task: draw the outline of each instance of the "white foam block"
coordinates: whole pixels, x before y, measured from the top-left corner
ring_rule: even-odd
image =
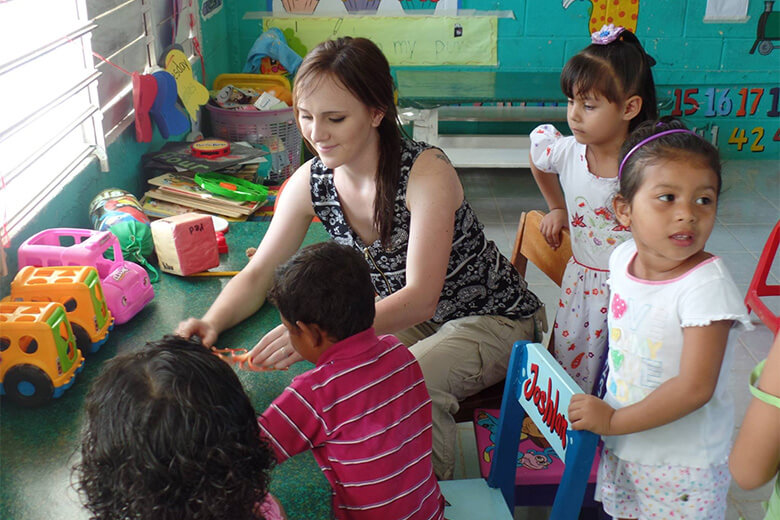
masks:
[[[154,245],[158,257],[160,269],[165,272],[184,276],[218,266],[220,262],[213,222],[210,216],[196,213],[187,213],[157,220],[151,223],[151,228]]]

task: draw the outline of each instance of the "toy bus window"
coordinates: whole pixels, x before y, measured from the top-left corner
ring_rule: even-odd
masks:
[[[69,247],[76,244],[77,242],[76,237],[75,237],[68,235],[61,235],[57,238],[59,239],[59,243],[61,247]]]
[[[77,303],[76,299],[71,297],[63,303],[63,304],[65,308],[66,312],[73,312],[77,307]]]
[[[10,339],[5,337],[0,337],[0,352],[2,352],[8,349],[10,345]]]
[[[104,300],[104,295],[103,297],[102,289],[100,284],[95,284],[94,287],[94,292],[97,300],[102,301]]]
[[[32,354],[36,352],[38,348],[37,340],[30,336],[24,336],[20,338],[19,343],[21,350],[27,354]]]
[[[59,331],[60,335],[63,340],[67,342],[67,341],[69,337],[69,332],[66,324],[65,321],[61,321],[63,322],[60,322]]]

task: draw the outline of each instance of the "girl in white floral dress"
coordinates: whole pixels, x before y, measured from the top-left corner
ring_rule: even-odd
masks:
[[[604,391],[598,384],[607,350],[608,260],[613,249],[631,236],[629,230],[618,223],[613,214],[612,201],[618,187],[618,157],[621,146],[631,130],[645,120],[657,118],[655,86],[650,68],[655,62],[644,50],[634,34],[620,27],[606,26],[592,35],[592,43],[568,61],[561,74],[561,88],[568,98],[567,122],[573,134],[565,138],[552,124],[541,125],[531,132],[531,169],[550,210],[541,223],[541,230],[551,247],[559,247],[561,228],[570,228],[573,255],[565,271],[552,337],[555,358],[585,391],[600,395]]]

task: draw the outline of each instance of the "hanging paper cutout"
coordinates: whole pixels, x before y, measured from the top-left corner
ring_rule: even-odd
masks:
[[[153,75],[157,82],[157,95],[150,111],[151,116],[158,128],[162,137],[166,139],[171,135],[179,135],[189,130],[190,126],[187,116],[179,107],[177,103],[177,86],[174,78],[168,71],[158,71],[153,73]]]
[[[131,73],[133,93],[133,105],[135,113],[135,122],[136,138],[138,142],[150,142],[152,138],[153,132],[149,112],[155,100],[158,88],[156,79],[152,75],[140,74],[136,72]]]
[[[208,90],[194,78],[189,61],[183,51],[174,47],[165,54],[164,59],[164,66],[165,70],[172,74],[176,82],[179,98],[182,102],[192,121],[196,120],[199,107],[208,102],[209,97]]]

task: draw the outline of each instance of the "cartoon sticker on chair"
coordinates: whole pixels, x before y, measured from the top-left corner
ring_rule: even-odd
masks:
[[[523,421],[521,437],[521,448],[518,452],[517,459],[517,466],[532,470],[545,470],[558,458],[554,451],[539,429],[527,416]],[[489,442],[479,455],[481,459],[488,463],[490,462],[495,448],[495,437],[498,427],[498,418],[482,410],[478,415],[477,426],[489,431]],[[528,439],[535,447],[526,447],[523,451],[522,443]]]

